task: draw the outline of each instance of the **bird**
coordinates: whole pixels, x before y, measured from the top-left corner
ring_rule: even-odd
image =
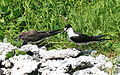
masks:
[[[18,37],[18,39],[22,39],[23,40],[23,44],[21,45],[25,45],[29,42],[34,43],[43,41],[45,38],[55,35],[63,31],[65,29],[57,29],[59,30],[47,31],[31,31],[21,32]]]
[[[73,42],[77,44],[78,45],[86,45],[92,43],[99,42],[99,41],[112,40],[110,39],[105,39],[101,38],[107,36],[108,35],[101,35],[95,36],[91,36],[84,34],[83,34],[79,32],[75,32],[70,24],[67,24],[64,29],[63,33],[66,32],[67,32],[68,36],[68,39]]]

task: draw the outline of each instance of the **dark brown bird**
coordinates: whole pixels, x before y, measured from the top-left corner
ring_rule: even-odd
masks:
[[[59,33],[64,29],[57,29],[59,30],[49,31],[33,31],[21,32],[19,36],[20,37],[18,38],[23,40],[23,44],[21,45],[24,45],[28,43],[29,42],[37,42],[42,40],[50,36],[51,36],[55,35]]]

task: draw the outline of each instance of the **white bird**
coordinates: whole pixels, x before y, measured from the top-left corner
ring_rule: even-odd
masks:
[[[96,42],[101,41],[110,40],[112,39],[103,39],[100,37],[104,37],[108,35],[103,35],[93,36],[89,36],[85,34],[82,34],[78,32],[76,32],[73,30],[71,25],[69,24],[65,26],[64,31],[65,32],[66,31],[68,35],[68,39],[73,42],[79,45],[87,45],[87,44]]]

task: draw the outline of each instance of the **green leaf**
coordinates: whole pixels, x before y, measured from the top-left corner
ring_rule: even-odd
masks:
[[[116,48],[120,48],[120,44],[119,43],[117,44],[113,44],[113,47]]]
[[[2,6],[1,5],[0,10],[2,13],[6,13],[8,10],[8,6]]]
[[[120,48],[116,48],[116,49],[113,50],[120,53]]]
[[[14,56],[14,51],[10,51],[12,52],[8,52],[5,56],[5,59],[7,59]]]
[[[17,17],[21,14],[19,9],[18,8],[14,10],[13,15],[15,17]]]
[[[25,55],[26,53],[27,52],[23,51],[16,50],[16,54],[17,56],[21,54],[21,55]]]
[[[116,33],[112,33],[108,35],[114,36],[118,36],[117,35]]]
[[[104,45],[107,47],[112,47],[113,45],[113,43],[109,42]]]
[[[113,44],[113,46],[111,46],[115,49],[113,50],[120,53],[120,44],[119,43],[117,44]]]
[[[97,29],[95,34],[98,35],[102,33],[102,31]]]
[[[3,40],[4,38],[4,31],[0,30],[0,40]]]

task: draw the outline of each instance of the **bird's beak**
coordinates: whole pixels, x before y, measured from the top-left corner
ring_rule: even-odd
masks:
[[[21,35],[19,35],[17,39],[19,40],[24,38],[23,37],[22,35]]]
[[[62,35],[65,31],[66,33],[67,28],[64,28],[64,32],[63,30]]]

